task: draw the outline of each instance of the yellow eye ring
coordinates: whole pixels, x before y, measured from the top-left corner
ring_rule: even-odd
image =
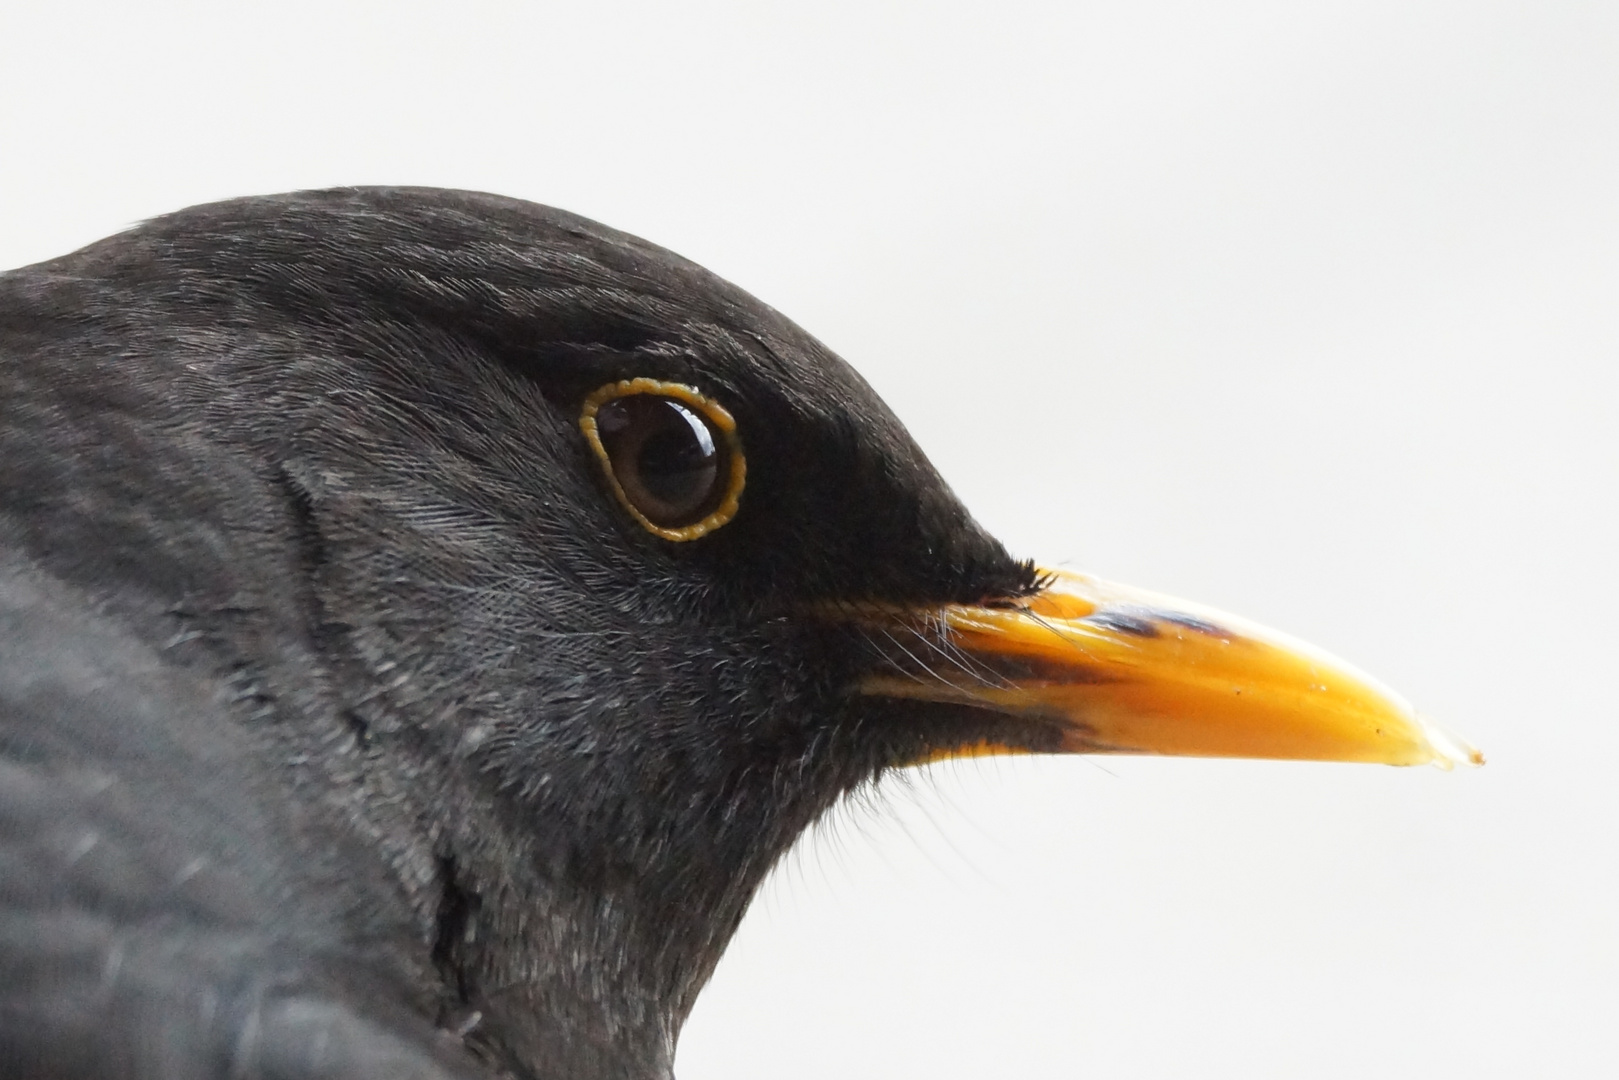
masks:
[[[644,377],[606,384],[586,397],[578,423],[620,505],[644,528],[665,540],[682,541],[696,540],[729,522],[737,511],[746,476],[746,463],[733,416],[723,407],[691,386]]]

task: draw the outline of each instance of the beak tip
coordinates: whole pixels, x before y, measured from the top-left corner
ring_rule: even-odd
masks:
[[[1432,753],[1431,764],[1448,772],[1458,765],[1478,768],[1486,763],[1482,751],[1468,743],[1463,739],[1420,714],[1416,714],[1416,719]]]

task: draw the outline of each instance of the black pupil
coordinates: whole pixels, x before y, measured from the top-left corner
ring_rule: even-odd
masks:
[[[720,477],[721,450],[708,423],[694,411],[676,400],[647,394],[620,396],[602,405],[597,411],[597,427],[615,476],[631,504],[656,525],[676,528],[700,520],[714,509]]]

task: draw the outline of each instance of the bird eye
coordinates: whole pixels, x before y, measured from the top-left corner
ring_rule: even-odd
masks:
[[[745,477],[745,463],[733,418],[724,408],[689,386],[642,378],[605,385],[586,398],[580,420],[581,429],[602,465],[609,483],[621,504],[641,525],[662,538],[679,541],[694,540],[727,523],[736,512]]]

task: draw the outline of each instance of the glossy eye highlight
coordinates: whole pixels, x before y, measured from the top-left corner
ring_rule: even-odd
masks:
[[[664,539],[683,541],[696,539],[727,523],[736,512],[745,478],[745,462],[733,417],[721,406],[690,386],[640,378],[603,385],[585,400],[579,426],[604,469],[609,485],[624,508],[645,528]]]

